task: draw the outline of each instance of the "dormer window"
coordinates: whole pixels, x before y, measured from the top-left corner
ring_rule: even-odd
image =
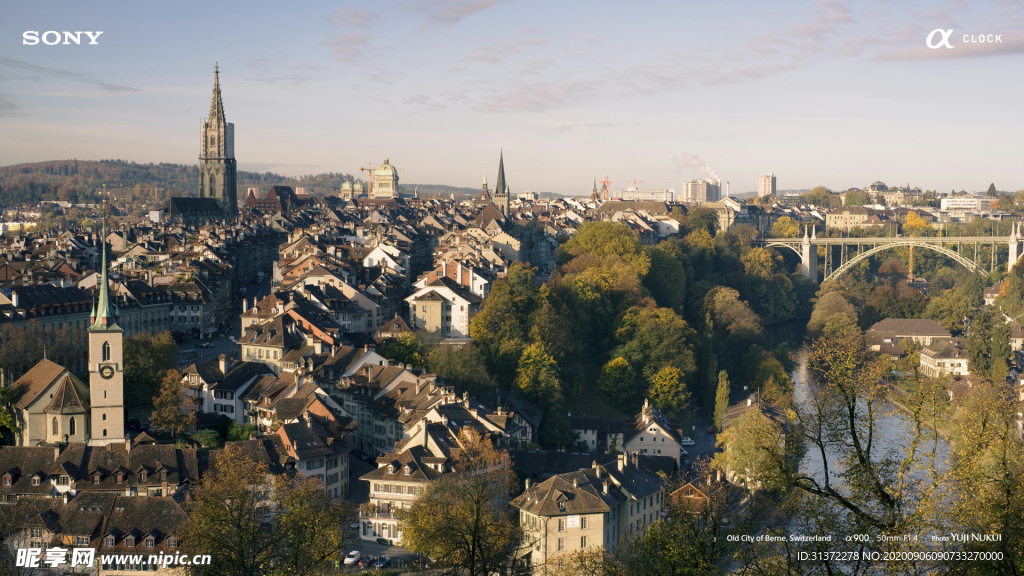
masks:
[[[111,547],[115,546],[116,540],[115,542],[115,537],[111,535],[108,535],[105,539],[103,544],[107,547]]]
[[[139,473],[140,481],[141,482],[146,482],[147,480],[147,472],[143,471]]]
[[[135,540],[134,536],[127,536],[125,539],[125,546],[129,548],[134,548],[135,544]]]
[[[58,478],[57,484],[63,486],[69,485],[70,481],[70,480],[69,476],[65,475],[60,475]]]
[[[560,512],[564,512],[565,510],[565,506],[563,501],[559,501],[557,504]]]
[[[411,473],[411,467],[407,465],[403,467],[403,474],[406,475],[410,475]]]
[[[393,465],[388,465],[387,469],[387,473],[390,474],[394,474],[394,472],[395,470]]]
[[[151,536],[150,536],[145,539],[145,547],[148,548],[153,548],[155,545],[155,539]]]
[[[99,484],[101,479],[101,475],[98,473],[93,475],[93,483],[95,484]]]
[[[34,486],[39,486],[40,484],[40,478],[38,476],[31,478],[31,485]]]
[[[6,486],[11,486],[12,482],[11,483],[11,478],[9,475],[5,475],[3,479],[3,485]]]
[[[119,472],[116,476],[115,481],[119,484],[124,482],[124,474],[120,473]]]
[[[161,471],[159,475],[160,481],[163,482],[167,480],[167,475],[166,471]]]
[[[177,541],[176,537],[172,536],[167,539],[167,547],[172,549],[177,548]]]

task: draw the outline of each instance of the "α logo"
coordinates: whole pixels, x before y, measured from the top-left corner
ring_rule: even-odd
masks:
[[[943,46],[952,50],[953,46],[949,43],[949,39],[954,29],[945,30],[939,29],[934,29],[928,36],[926,40],[926,45],[932,49],[937,49]],[[933,44],[933,39],[937,34],[941,35],[941,40],[937,43]]]

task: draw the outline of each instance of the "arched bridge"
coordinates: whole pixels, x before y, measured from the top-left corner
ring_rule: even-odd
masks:
[[[818,247],[825,247],[825,276],[822,282],[827,282],[838,278],[864,260],[886,250],[907,246],[928,249],[942,254],[969,269],[985,276],[998,266],[998,258],[996,252],[997,246],[1006,245],[1008,249],[1007,270],[1012,269],[1022,252],[1020,245],[1024,238],[1015,225],[1009,236],[959,237],[903,237],[837,238],[817,238],[813,231],[809,237],[805,228],[804,238],[767,238],[755,241],[763,247],[785,248],[794,251],[801,259],[801,275],[818,282]],[[980,255],[980,246],[991,246],[989,258]],[[834,252],[838,248],[839,254],[838,266],[834,266]],[[965,253],[969,247],[973,247],[969,258]]]

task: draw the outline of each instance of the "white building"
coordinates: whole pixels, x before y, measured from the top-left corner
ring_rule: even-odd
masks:
[[[719,200],[721,196],[721,189],[720,180],[716,179],[701,179],[684,182],[682,188],[681,201],[685,203],[700,204]]]
[[[774,195],[776,192],[776,177],[774,173],[770,173],[759,178],[758,191],[758,196]]]

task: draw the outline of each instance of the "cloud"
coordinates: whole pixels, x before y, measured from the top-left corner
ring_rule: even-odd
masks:
[[[925,46],[918,48],[880,55],[875,59],[884,61],[903,60],[920,60],[943,59],[974,58],[1024,53],[1024,37],[1004,39],[1002,43],[988,43],[982,44],[962,42],[963,34],[958,36],[954,33],[950,43],[954,46],[953,50],[944,47],[937,49],[932,49]]]
[[[331,18],[336,22],[342,25],[358,28],[364,28],[379,16],[378,14],[371,12],[356,9],[350,6],[345,6],[331,14]]]
[[[434,21],[449,25],[454,24],[477,13],[490,8],[506,0],[433,0],[427,4],[427,9],[429,17]]]
[[[338,61],[347,62],[363,56],[368,39],[366,35],[359,33],[350,33],[331,36],[320,43],[323,45],[329,47]]]
[[[468,60],[472,60],[481,61],[489,63],[496,63],[500,61],[506,56],[510,54],[519,52],[525,47],[539,46],[545,43],[544,38],[534,37],[528,37],[505,43],[495,47],[486,46],[479,49],[467,57]]]
[[[427,111],[437,111],[447,109],[447,105],[429,96],[419,94],[415,94],[405,98],[402,103],[407,106],[417,109]]]
[[[541,112],[560,108],[583,101],[589,95],[599,89],[601,83],[596,80],[567,80],[550,83],[521,83],[504,92],[490,94],[479,98],[471,107],[474,111],[485,113]]]
[[[0,93],[0,117],[20,115],[20,108],[7,94]]]
[[[561,124],[554,127],[554,130],[562,132],[573,132],[577,130],[605,129],[610,128],[614,128],[618,129],[631,126],[637,126],[641,124],[638,122],[631,123],[587,123]]]
[[[72,80],[83,82],[95,85],[104,90],[116,92],[135,92],[140,91],[136,88],[106,83],[96,79],[86,74],[41,66],[20,60],[4,57],[0,57],[0,65],[36,73],[44,75],[52,78]]]

